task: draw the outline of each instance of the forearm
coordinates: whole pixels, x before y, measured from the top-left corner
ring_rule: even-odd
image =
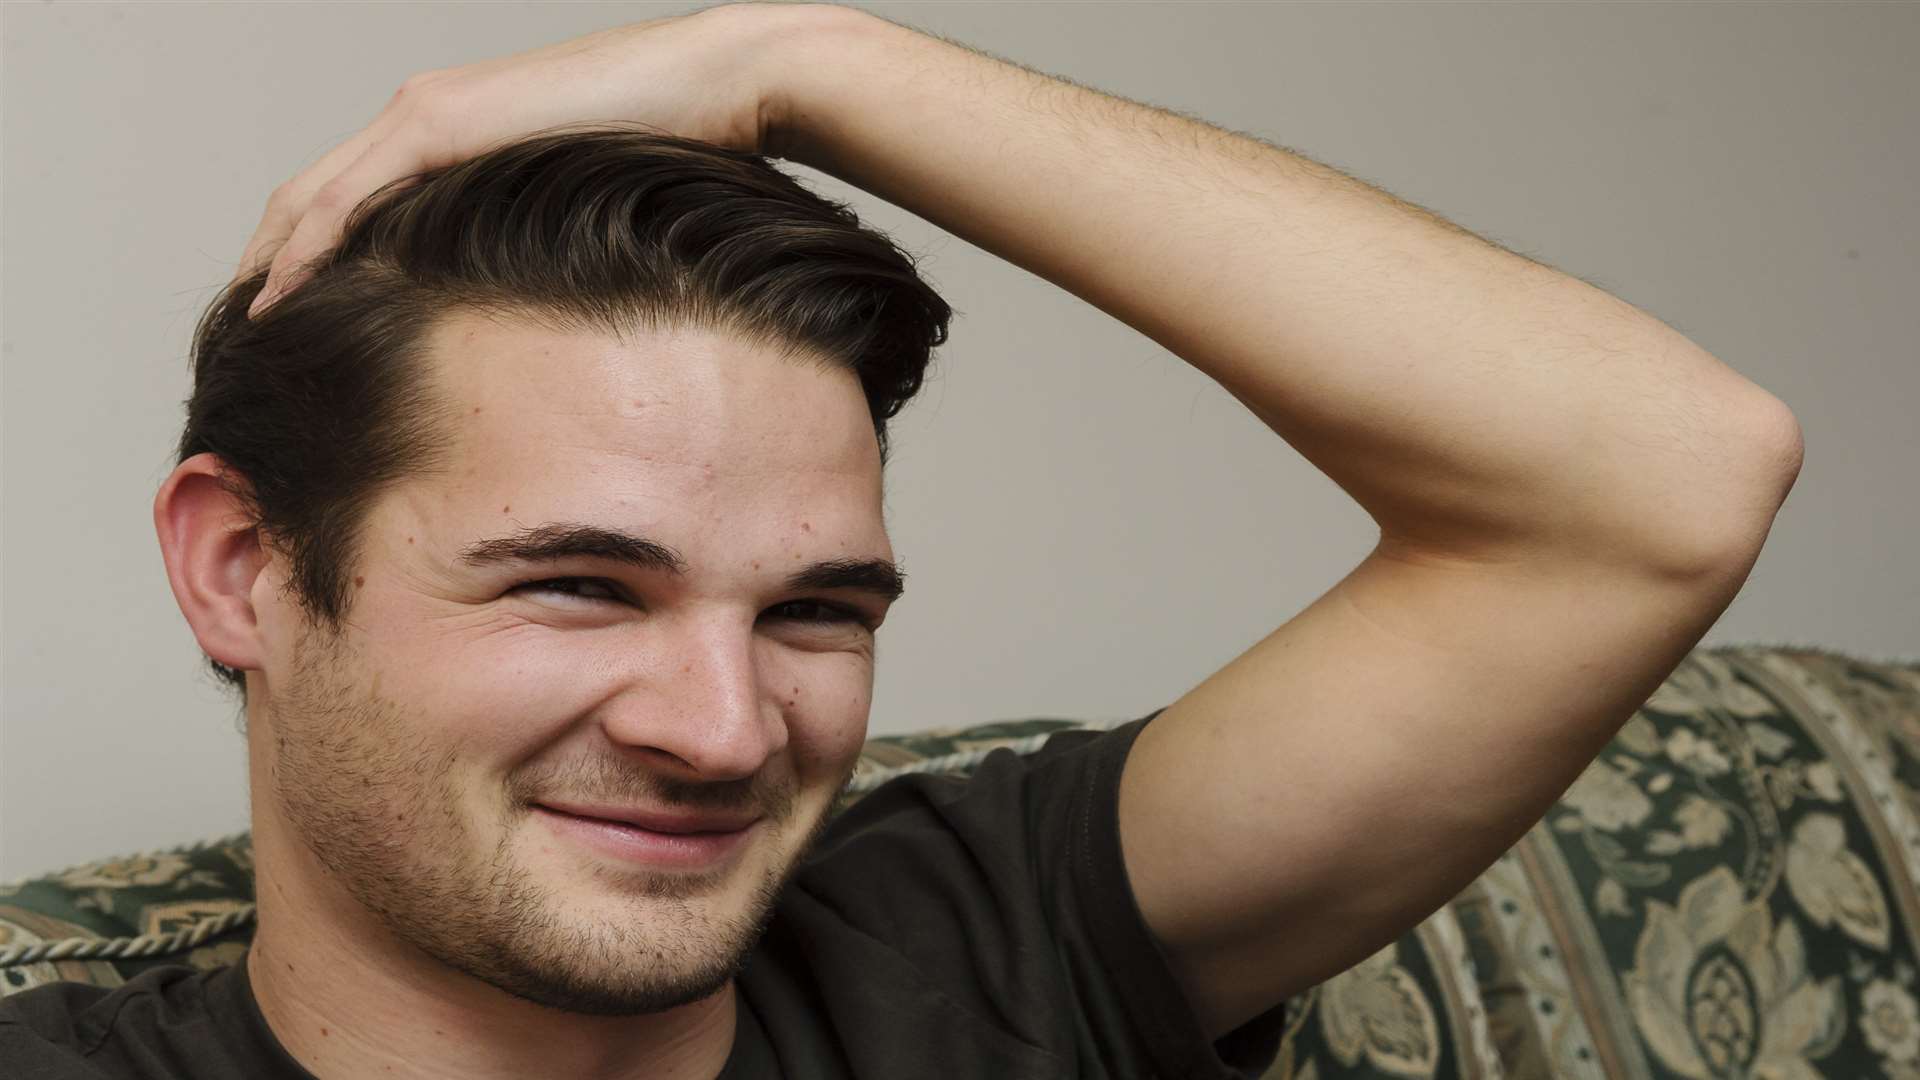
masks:
[[[850,9],[836,10],[790,44],[781,153],[881,196],[1089,301],[1210,375],[1359,502],[1388,536],[1432,551],[1493,556],[1552,547],[1616,560],[1705,558],[1732,533],[1765,529],[1791,481],[1792,419],[1776,399],[1652,316],[1577,279],[1512,254],[1331,169],[1244,136],[1047,78]]]

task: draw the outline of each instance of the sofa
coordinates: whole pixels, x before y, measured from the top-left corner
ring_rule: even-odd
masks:
[[[1695,648],[1529,833],[1441,910],[1371,957],[1289,1001],[1286,1036],[1268,1079],[1395,1078],[1842,1080],[1920,1080],[1920,660],[1874,660],[1807,646],[1732,645]],[[254,929],[249,836],[245,833],[96,861],[0,886],[0,994],[60,979],[114,986],[154,964],[223,965],[239,957]],[[837,813],[894,775],[927,769],[964,775],[992,751],[1032,752],[1057,730],[1113,727],[1112,723],[1036,718],[871,738]]]

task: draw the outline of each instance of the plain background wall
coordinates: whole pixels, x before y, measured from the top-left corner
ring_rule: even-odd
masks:
[[[1703,643],[1806,643],[1880,659],[1920,655],[1920,513],[1913,474],[1920,463],[1920,208],[1914,103],[1920,100],[1920,6],[1908,4],[1151,4],[869,3],[869,9],[1077,81],[1258,135],[1343,169],[1652,312],[1792,406],[1806,434],[1806,465],[1745,590]],[[248,827],[243,741],[169,591],[149,514],[182,420],[193,321],[234,270],[272,189],[370,122],[407,75],[507,55],[693,4],[8,4],[4,4],[4,486],[0,880]],[[782,165],[901,241],[960,314],[922,395],[897,421],[888,503],[891,535],[913,585],[882,634],[871,734],[1036,715],[1118,720],[1166,705],[1312,601],[1363,559],[1378,532],[1358,505],[1210,380],[1125,325],[1046,282],[823,173]]]

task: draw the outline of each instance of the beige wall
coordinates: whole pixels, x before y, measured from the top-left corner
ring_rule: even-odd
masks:
[[[1919,500],[1920,363],[1920,150],[1911,110],[1920,97],[1920,6],[1908,4],[927,4],[871,4],[872,9],[1058,74],[1296,147],[1649,310],[1789,403],[1806,432],[1806,466],[1747,588],[1705,642],[1808,643],[1879,657],[1920,655]],[[149,515],[189,391],[184,352],[195,317],[232,271],[272,188],[367,123],[408,74],[520,51],[684,7],[637,4],[7,4],[4,18],[4,668],[0,675],[0,879],[246,827],[243,744],[167,587]],[[787,166],[901,240],[962,314],[924,395],[900,419],[890,485],[891,532],[914,586],[884,631],[873,734],[1034,714],[1116,719],[1165,705],[1319,595],[1367,553],[1376,533],[1360,507],[1208,380],[1123,324],[1025,272],[823,175]]]

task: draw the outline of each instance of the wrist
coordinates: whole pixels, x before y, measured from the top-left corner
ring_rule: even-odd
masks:
[[[760,89],[760,154],[818,167],[818,136],[831,128],[831,80],[861,69],[854,48],[880,31],[904,32],[901,27],[859,9],[830,3],[746,3],[731,5],[753,22],[750,66]]]

